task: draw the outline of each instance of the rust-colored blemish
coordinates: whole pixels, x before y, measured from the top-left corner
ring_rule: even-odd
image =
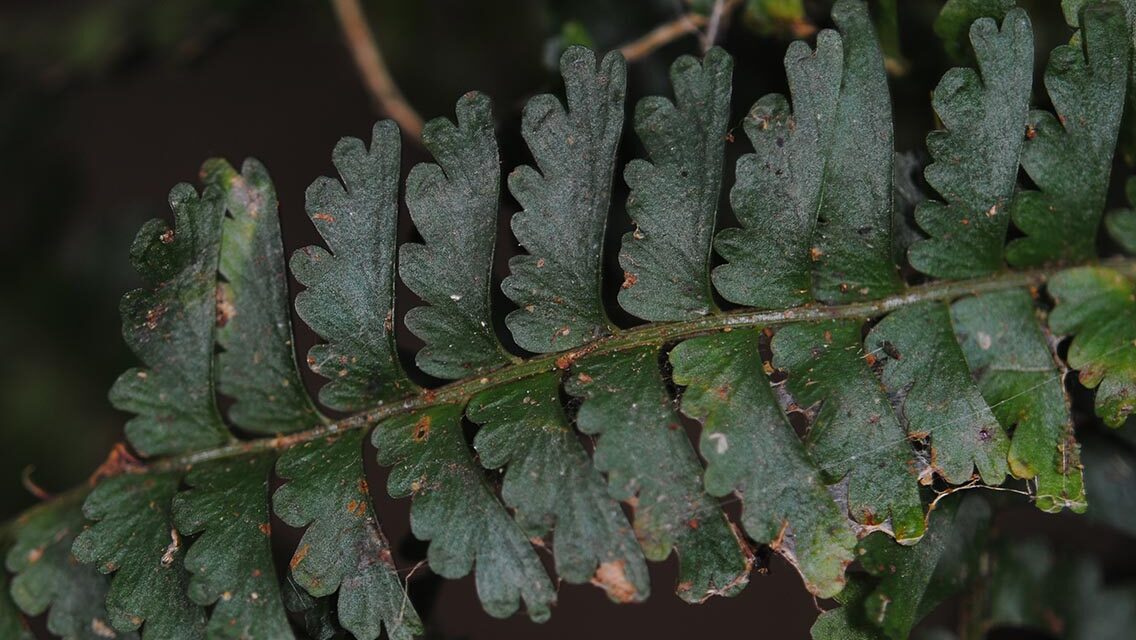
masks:
[[[323,212],[319,212],[312,215],[312,220],[317,220],[328,223],[335,223],[335,218],[331,215]]]
[[[161,242],[164,244],[169,244],[173,242],[175,238],[175,231],[172,229],[168,229],[159,236],[160,243]]]
[[[412,437],[415,442],[421,443],[426,441],[429,437],[432,420],[430,414],[423,414],[415,424]]]
[[[626,561],[618,559],[601,563],[591,581],[593,585],[600,587],[614,600],[620,603],[634,602],[638,594],[634,585],[626,577]]]
[[[298,548],[289,563],[290,570],[295,570],[298,565],[306,558],[310,551],[310,545],[304,544]]]
[[[637,275],[633,273],[629,272],[624,272],[624,280],[621,286],[623,290],[629,289],[637,283],[638,279]]]
[[[271,526],[269,522],[259,523],[258,527],[259,531],[266,536],[271,536]]]
[[[593,378],[589,375],[585,373],[580,372],[577,377],[580,383],[584,384],[588,384],[592,382]]]
[[[220,285],[216,289],[215,295],[216,307],[216,325],[218,328],[225,327],[237,313],[236,309],[230,298],[229,291],[227,287]]]
[[[147,310],[146,314],[145,325],[147,329],[152,330],[156,329],[158,322],[164,314],[166,310],[165,305],[159,305],[151,309]]]

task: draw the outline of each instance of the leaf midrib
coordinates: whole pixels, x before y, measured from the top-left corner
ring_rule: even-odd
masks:
[[[243,441],[205,450],[155,460],[143,465],[122,470],[133,473],[159,473],[188,468],[207,461],[273,450],[279,450],[351,430],[371,427],[390,417],[444,404],[464,404],[478,393],[546,372],[567,369],[577,360],[585,356],[606,354],[647,346],[661,346],[669,342],[739,328],[758,328],[795,322],[840,319],[867,319],[882,316],[900,308],[934,300],[949,300],[969,295],[1040,286],[1058,273],[1085,266],[1107,267],[1136,278],[1136,258],[1118,258],[1062,267],[1050,267],[1003,272],[990,276],[962,280],[933,282],[909,287],[904,292],[874,300],[841,305],[808,304],[783,310],[739,309],[680,322],[655,322],[620,331],[570,350],[535,356],[478,376],[456,381],[434,389],[425,389],[401,399],[384,402],[335,422],[287,435]]]

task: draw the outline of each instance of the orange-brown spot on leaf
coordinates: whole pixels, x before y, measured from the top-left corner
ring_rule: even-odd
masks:
[[[290,570],[295,570],[298,565],[306,558],[310,551],[310,545],[304,544],[298,548],[289,563]]]
[[[258,529],[259,529],[261,533],[267,536],[271,535],[271,527],[270,523],[266,522],[258,525]]]
[[[335,218],[331,215],[323,212],[319,212],[312,215],[313,220],[317,220],[328,223],[335,223]]]
[[[418,443],[425,442],[429,437],[431,426],[432,417],[428,414],[426,414],[421,416],[415,424],[412,436],[413,440]]]
[[[624,280],[621,286],[622,289],[629,289],[637,283],[638,279],[637,275],[629,272],[624,272]]]
[[[231,299],[231,292],[227,286],[219,285],[216,289],[215,295],[216,307],[216,327],[223,327],[238,313]]]
[[[637,597],[637,588],[626,578],[626,562],[621,559],[602,563],[599,567],[591,580],[592,584],[601,588],[614,600],[621,603],[633,602]]]

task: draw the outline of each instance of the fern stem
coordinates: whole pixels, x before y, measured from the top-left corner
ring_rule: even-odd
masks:
[[[483,376],[458,381],[395,401],[383,403],[334,423],[283,436],[244,441],[198,452],[156,460],[151,463],[122,469],[134,473],[161,472],[184,468],[210,460],[281,449],[355,429],[368,428],[392,416],[443,404],[464,404],[475,395],[492,388],[546,372],[567,369],[579,358],[656,345],[737,328],[759,328],[796,322],[838,319],[867,319],[879,317],[900,308],[934,300],[947,301],[965,296],[1028,287],[1041,287],[1050,278],[1073,267],[1051,267],[1028,270],[1003,272],[990,276],[965,280],[937,282],[910,287],[905,292],[876,300],[842,305],[810,304],[783,310],[736,310],[682,322],[649,324],[621,331],[573,350],[538,356],[502,367]],[[1099,264],[1136,277],[1136,258],[1109,259]]]

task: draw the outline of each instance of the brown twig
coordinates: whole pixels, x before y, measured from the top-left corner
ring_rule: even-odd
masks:
[[[405,99],[390,74],[362,8],[358,0],[331,0],[346,42],[363,82],[380,112],[394,120],[406,134],[415,139],[420,137],[423,126],[422,118]]]
[[[35,470],[35,466],[29,465],[23,469],[21,476],[21,481],[24,488],[33,496],[42,501],[52,500],[53,495],[44,489],[31,478]]]
[[[706,17],[696,13],[687,13],[672,21],[661,25],[639,38],[621,46],[619,50],[628,62],[633,62],[645,57],[655,50],[685,35],[698,32],[706,23]]]
[[[741,4],[741,0],[719,0],[715,5],[710,17],[694,12],[684,14],[672,21],[659,26],[637,39],[620,46],[619,50],[629,63],[642,59],[654,51],[688,34],[698,34],[704,51],[714,45],[721,24],[736,7]],[[702,27],[707,27],[706,32],[702,32]]]

